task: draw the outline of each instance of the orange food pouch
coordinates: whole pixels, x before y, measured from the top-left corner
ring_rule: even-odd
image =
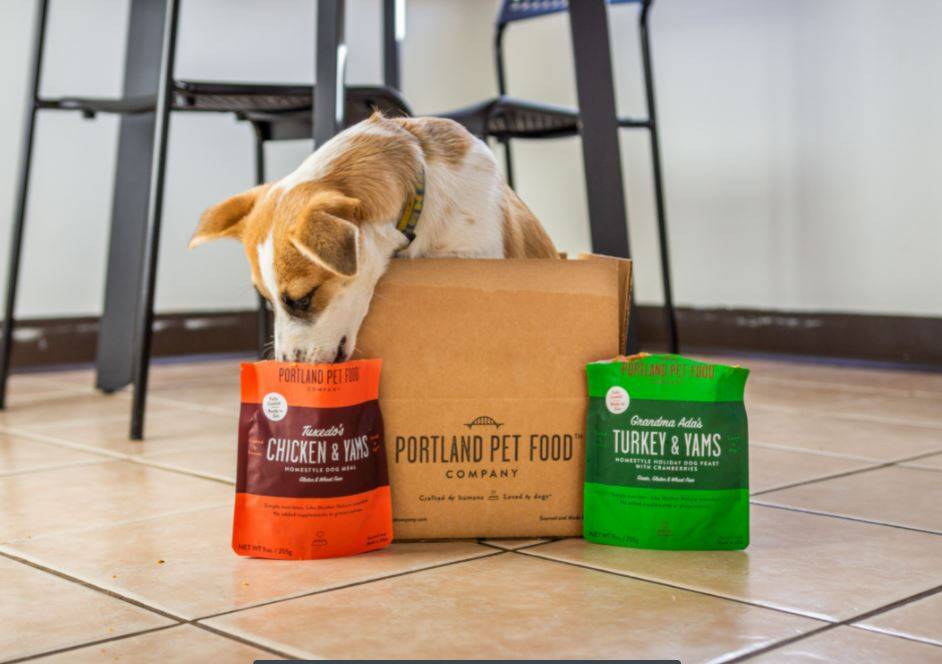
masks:
[[[242,364],[238,462],[232,548],[240,555],[265,558],[308,559],[342,556],[388,547],[392,539],[391,504],[382,417],[378,402],[381,360],[360,360],[337,364],[317,365],[266,361]]]

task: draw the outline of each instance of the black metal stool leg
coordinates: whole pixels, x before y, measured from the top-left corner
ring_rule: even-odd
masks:
[[[650,40],[647,27],[647,18],[652,0],[648,0],[643,5],[639,21],[640,37],[646,97],[647,102],[652,158],[652,169],[661,262],[665,315],[670,353],[679,353],[679,345],[675,310],[672,293],[668,244],[662,175],[652,65],[650,51]]]
[[[258,357],[263,360],[266,355],[266,349],[272,334],[269,324],[269,317],[267,300],[258,293],[257,330]],[[261,128],[255,124],[254,129],[255,143],[255,181],[258,186],[266,181],[264,147],[264,138]]]
[[[134,387],[131,422],[130,439],[141,440],[143,436],[147,386],[152,337],[153,311],[157,269],[157,256],[159,244],[171,103],[173,94],[173,76],[179,8],[179,0],[168,0],[166,10],[160,76],[155,117],[154,152],[148,205],[147,226],[142,265],[141,294],[136,324],[137,338],[134,362]]]
[[[505,168],[506,172],[505,176],[508,184],[511,189],[515,189],[515,184],[513,164],[511,142],[509,138],[501,138],[499,141],[503,148],[504,152]]]
[[[15,304],[27,203],[34,133],[36,121],[46,23],[48,0],[39,0],[36,7],[35,32],[30,72],[30,87],[27,100],[26,117],[24,127],[16,205],[11,232],[5,304],[2,325],[2,335],[0,351],[0,410],[6,406],[6,390],[12,354]]]

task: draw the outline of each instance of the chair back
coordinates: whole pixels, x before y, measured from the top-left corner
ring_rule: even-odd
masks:
[[[568,10],[569,0],[503,0],[497,20],[497,27],[502,27],[512,22],[560,12]],[[606,0],[610,4],[640,4],[647,0]]]

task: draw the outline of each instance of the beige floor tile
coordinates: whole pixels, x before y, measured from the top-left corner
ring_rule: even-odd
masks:
[[[208,475],[234,483],[237,469],[237,441],[233,438],[231,445],[224,447],[217,447],[203,448],[195,446],[191,449],[182,450],[152,454],[146,457],[147,461],[167,467]]]
[[[747,382],[745,398],[747,408],[762,406],[799,410],[803,412],[829,412],[844,405],[871,399],[871,396],[853,392],[842,386],[824,387],[760,382]]]
[[[895,467],[887,467],[768,493],[756,498],[760,503],[779,505],[933,531],[942,533],[942,476],[935,470]]]
[[[47,383],[52,382],[85,388],[91,391],[95,389],[95,371],[93,367],[85,367],[83,368],[71,369],[63,371],[58,370],[46,371],[41,371],[30,375],[40,380],[46,381]]]
[[[852,418],[840,418],[819,414],[781,412],[754,408],[748,412],[751,441],[813,451],[817,451],[889,461],[934,451],[942,451],[942,430],[936,428],[856,420]]]
[[[579,539],[567,539],[523,550],[523,554],[559,559],[610,571],[662,582],[825,619],[843,620],[942,584],[942,537],[935,535],[754,505],[751,511],[751,546],[743,552],[712,551],[700,552],[651,551],[592,544]]]
[[[935,594],[872,617],[856,624],[857,626],[880,632],[905,636],[911,638],[925,641],[942,646],[942,593]]]
[[[7,400],[13,400],[33,394],[41,394],[56,391],[77,391],[82,388],[70,382],[60,380],[61,372],[37,372],[25,374],[15,374],[9,377],[7,388]]]
[[[159,391],[165,388],[176,389],[186,386],[213,385],[239,385],[240,377],[240,361],[254,361],[255,357],[247,357],[242,360],[236,359],[230,359],[189,362],[159,363],[154,365],[149,385]]]
[[[13,473],[19,473],[87,463],[95,463],[107,461],[106,457],[65,448],[16,436],[0,433],[0,476]]]
[[[764,654],[749,661],[764,664],[802,662],[826,662],[838,664],[896,664],[911,663],[930,664],[942,662],[942,648],[894,637],[881,635],[850,627],[837,627]]]
[[[942,436],[942,393],[927,396],[917,395],[910,396],[894,395],[872,397],[838,404],[832,409],[832,413],[859,417],[868,421],[879,419],[894,422],[926,426],[933,426],[939,429]]]
[[[38,664],[102,664],[106,662],[126,662],[130,664],[164,664],[170,662],[177,664],[193,663],[208,664],[249,664],[257,659],[280,659],[268,652],[189,625],[182,625],[65,652],[33,660]]]
[[[147,409],[160,408],[164,411],[149,413],[145,423],[145,441],[132,441],[128,439],[129,417],[106,418],[75,424],[50,423],[28,430],[18,428],[13,431],[22,431],[93,448],[98,448],[119,454],[147,456],[164,452],[207,448],[234,445],[237,438],[238,419],[234,417],[229,417],[214,413],[199,412],[162,405],[150,404]]]
[[[231,503],[233,488],[225,484],[122,461],[110,462],[0,477],[0,543],[101,526],[120,521],[143,519],[162,514]]]
[[[812,620],[562,564],[506,553],[499,556],[234,613],[207,621],[212,626],[280,649],[320,658],[582,658],[676,658],[686,662],[706,661],[725,653],[750,650],[815,628],[819,623]],[[352,639],[346,626],[352,623],[371,625]]]
[[[173,621],[97,591],[7,558],[0,558],[0,626],[0,658],[5,660],[18,658],[169,624]]]
[[[220,412],[234,418],[238,418],[241,405],[239,382],[230,384],[182,386],[166,387],[153,390],[149,398],[157,402],[171,404],[178,404],[191,408],[202,408]]]
[[[790,449],[768,448],[757,445],[751,445],[749,451],[750,491],[754,493],[834,474],[872,466],[876,462],[857,459],[824,455]]]
[[[179,616],[190,619],[279,599],[456,561],[495,553],[493,549],[471,542],[413,543],[395,544],[384,550],[352,557],[310,561],[276,561],[238,557],[230,548],[232,507],[224,507],[123,524],[72,535],[17,543],[10,548],[19,555]]]
[[[529,538],[527,539],[494,539],[482,540],[483,543],[506,550],[511,551],[550,541],[549,539],[535,539]]]
[[[902,465],[906,467],[914,467],[938,470],[942,471],[942,454],[938,454],[934,455],[928,456],[915,460],[903,463]]]

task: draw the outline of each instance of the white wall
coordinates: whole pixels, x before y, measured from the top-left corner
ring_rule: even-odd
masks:
[[[942,4],[934,0],[850,0],[767,2],[748,0],[658,0],[652,19],[677,302],[684,304],[942,315],[942,186],[942,39]],[[39,126],[19,313],[23,316],[92,314],[100,310],[117,125],[112,117],[86,121],[72,114],[44,113]],[[252,145],[249,128],[227,116],[174,115],[157,301],[159,310],[248,308],[254,303],[239,245],[221,242],[189,253],[184,248],[202,208],[252,184]],[[314,3],[310,0],[184,0],[177,73],[181,78],[304,81],[313,78]],[[495,87],[490,48],[496,0],[410,0],[403,69],[405,95],[418,113],[445,110],[491,95]],[[52,0],[43,94],[116,95],[120,90],[127,0]],[[518,188],[564,250],[589,249],[580,146],[576,139],[517,145]],[[32,17],[32,0],[6,0],[0,4],[0,84],[9,94],[0,105],[0,264],[3,270],[17,168]],[[511,27],[508,37],[510,84],[514,95],[575,104],[568,26],[562,14]],[[660,297],[647,142],[640,134],[621,134],[639,301],[654,302]],[[379,0],[350,0],[348,9],[349,81],[379,81]],[[611,13],[620,111],[630,114],[644,112],[633,7],[615,7]],[[311,149],[304,141],[269,147],[271,176],[286,173]]]

